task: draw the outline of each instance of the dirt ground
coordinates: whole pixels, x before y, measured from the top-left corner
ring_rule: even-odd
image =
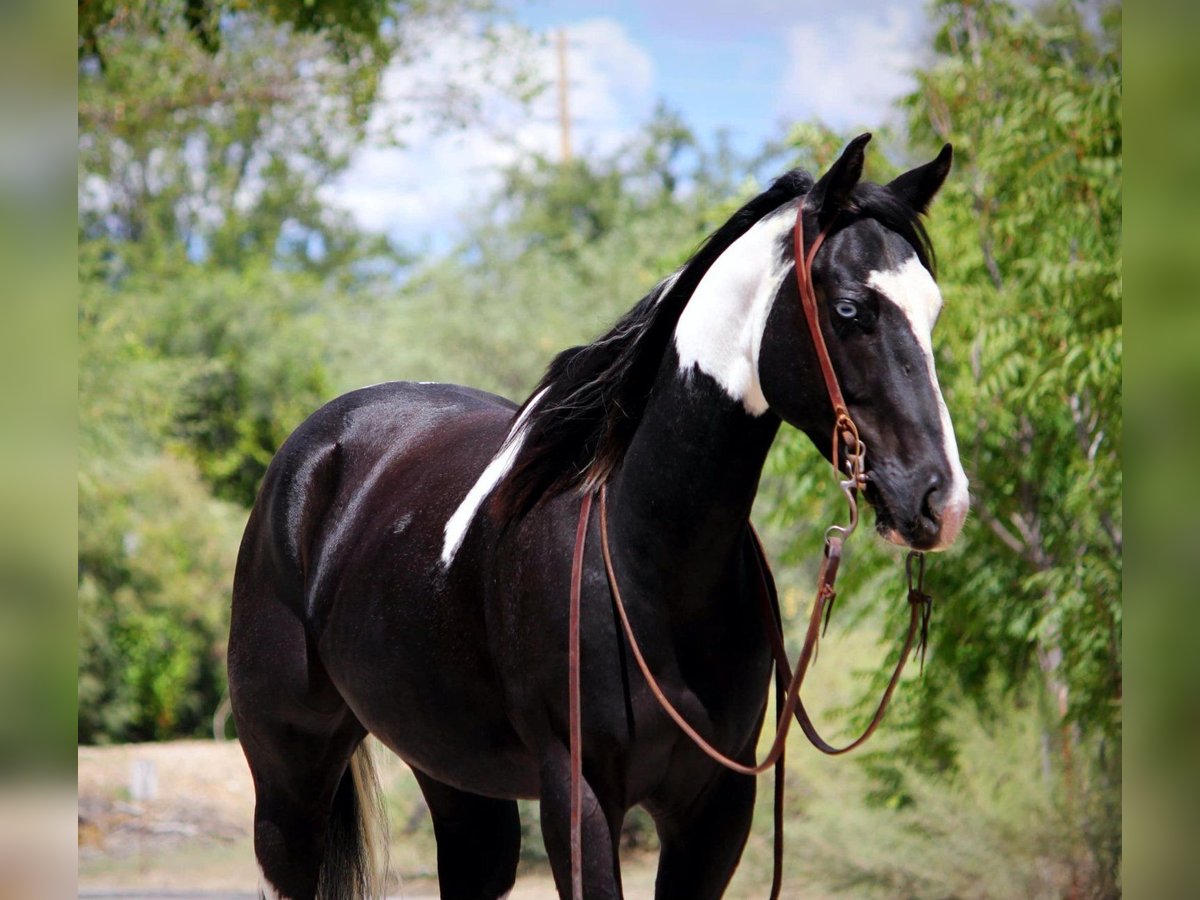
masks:
[[[162,743],[80,748],[78,775],[78,882],[81,897],[256,897],[257,871],[252,850],[253,788],[240,746],[235,742],[179,741]],[[438,896],[432,840],[416,832],[407,839],[403,828],[392,834],[390,895],[400,898],[428,898]],[[399,817],[414,820],[408,830],[415,832],[423,809],[403,782],[411,779],[404,765],[389,754],[378,752],[377,758],[385,794],[403,805]],[[512,900],[552,900],[557,897],[546,864],[525,864],[519,873]],[[650,897],[653,891],[653,857],[626,860],[623,868],[628,897]]]
[[[257,896],[257,871],[252,848],[253,789],[239,743],[207,740],[80,748],[78,758],[78,882],[80,895],[91,900],[167,898],[171,900],[251,900]],[[823,796],[832,797],[845,789],[848,803],[857,803],[861,786],[844,787],[855,772],[844,759],[823,757],[809,749],[796,728],[789,737],[789,829],[783,897],[787,900],[817,900],[858,894],[853,884],[828,881],[809,864],[820,853],[810,845],[824,833],[805,826],[805,808],[815,802],[814,785],[825,785]],[[411,773],[394,755],[376,744],[375,753],[390,823],[389,872],[390,897],[426,898],[437,897],[436,850],[427,813]],[[819,700],[813,711],[822,722],[844,722],[843,706],[856,696],[855,667],[858,660],[874,660],[878,652],[874,634],[863,627],[839,636],[833,662],[815,667],[808,690]],[[760,783],[755,827],[726,895],[729,900],[759,900],[769,894],[772,853],[770,781]],[[652,822],[635,811],[627,818],[621,853],[623,891],[629,900],[652,898],[657,856]],[[522,804],[523,856],[512,900],[558,900],[541,846],[536,804]],[[142,795],[138,781],[157,781],[153,796]],[[765,753],[774,730],[768,724],[758,749]]]
[[[127,888],[172,890],[255,891],[258,876],[251,850],[252,784],[237,742],[179,741],[166,743],[80,748],[78,772],[79,884],[81,892]],[[153,766],[158,788],[150,796],[135,790],[135,768]]]

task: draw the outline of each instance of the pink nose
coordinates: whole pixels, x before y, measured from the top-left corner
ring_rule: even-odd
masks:
[[[941,526],[938,543],[935,549],[942,550],[950,547],[960,534],[966,518],[969,507],[969,501],[963,500],[946,503],[942,509],[940,518]]]
[[[931,550],[942,550],[951,546],[960,533],[966,518],[969,505],[966,492],[954,478],[948,487],[940,474],[934,474],[930,478],[922,503],[919,525],[933,538]]]
[[[923,506],[923,515],[928,517],[936,523],[937,533],[936,541],[931,549],[936,551],[946,549],[953,544],[961,532],[969,509],[969,496],[964,486],[955,480],[948,490],[938,485],[927,493]]]

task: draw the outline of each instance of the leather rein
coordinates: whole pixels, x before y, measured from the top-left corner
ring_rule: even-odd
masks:
[[[783,834],[782,819],[785,747],[793,718],[814,747],[828,755],[840,755],[861,746],[879,726],[915,644],[923,662],[932,599],[924,590],[924,554],[914,550],[906,559],[910,621],[899,659],[872,718],[860,737],[839,748],[829,744],[818,732],[799,694],[837,596],[834,588],[845,540],[855,531],[858,521],[857,491],[866,486],[865,449],[845,402],[820,327],[811,266],[830,229],[820,230],[805,254],[802,198],[793,231],[795,270],[801,303],[834,413],[831,460],[840,477],[839,461],[844,447],[848,477],[838,480],[849,506],[849,524],[833,525],[826,530],[823,555],[804,641],[794,671],[785,650],[778,604],[769,587],[766,557],[756,532],[751,525],[758,569],[757,591],[762,618],[775,665],[776,693],[776,735],[763,761],[747,764],[722,753],[691,726],[668,698],[644,658],[623,602],[609,544],[606,484],[583,495],[577,527],[570,583],[568,666],[570,769],[570,837],[572,900],[583,900],[582,829],[582,752],[580,682],[580,607],[584,551],[594,497],[599,496],[601,549],[613,602],[637,665],[661,708],[702,752],[727,769],[746,775],[759,775],[774,765],[774,868],[770,900],[778,899],[782,883]]]

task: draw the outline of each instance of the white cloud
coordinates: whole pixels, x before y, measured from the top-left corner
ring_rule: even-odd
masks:
[[[905,5],[894,5],[871,12],[855,9],[817,23],[792,25],[786,32],[789,65],[780,87],[778,102],[780,114],[792,119],[819,118],[835,128],[878,125],[889,117],[892,103],[915,86],[911,73],[918,61],[918,30],[923,20]]]
[[[440,246],[463,218],[499,185],[499,170],[532,151],[554,157],[560,150],[556,92],[557,56],[553,43],[529,44],[512,34],[513,47],[489,65],[483,65],[484,41],[464,26],[425,37],[419,60],[395,64],[384,77],[380,100],[371,122],[372,141],[355,153],[348,171],[325,191],[326,200],[350,210],[362,227],[389,233],[408,245]],[[606,152],[628,138],[653,107],[655,72],[650,56],[614,19],[590,19],[567,27],[572,135],[576,150]],[[430,114],[430,98],[454,82],[478,95],[479,105],[467,128],[446,130]],[[510,82],[522,64],[550,86],[526,109],[510,100],[499,86]]]
[[[591,19],[567,28],[568,54],[568,71],[572,116],[585,146],[595,143],[598,149],[608,149],[625,137],[650,113],[655,82],[655,69],[648,52],[630,38],[623,25],[611,19]],[[548,96],[542,99],[553,101],[554,97]]]

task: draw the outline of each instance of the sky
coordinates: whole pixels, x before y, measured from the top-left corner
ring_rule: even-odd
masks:
[[[751,154],[795,122],[818,119],[839,130],[878,124],[890,118],[893,101],[913,88],[911,71],[922,63],[930,29],[922,0],[745,0],[717,3],[712,0],[512,0],[516,21],[538,38],[566,30],[573,148],[577,154],[602,153],[617,148],[644,124],[661,101],[706,141],[724,130],[736,150]],[[325,191],[328,200],[350,211],[361,226],[388,234],[402,245],[425,253],[447,248],[469,225],[484,199],[499,186],[501,169],[530,151],[559,156],[557,97],[552,87],[524,108],[494,88],[523,65],[552,85],[558,69],[553,41],[529,42],[512,35],[500,57],[484,64],[481,39],[466,25],[426,34],[413,61],[397,62],[387,74],[371,125],[372,140],[356,153],[347,172]],[[448,130],[429,119],[425,99],[455,79],[481,96],[479,123]]]

